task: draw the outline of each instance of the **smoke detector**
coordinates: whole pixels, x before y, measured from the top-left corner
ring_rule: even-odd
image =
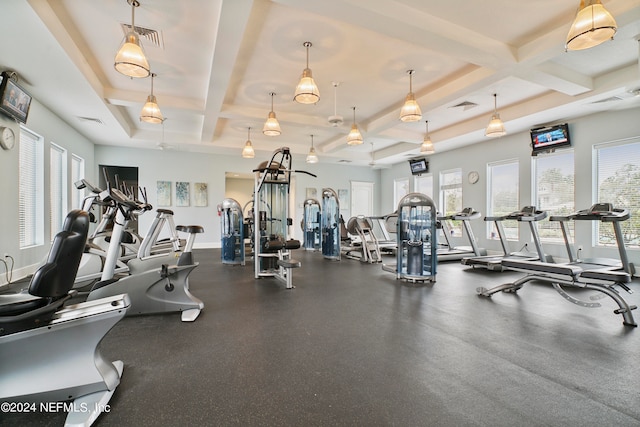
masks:
[[[328,117],[328,122],[332,125],[330,126],[336,127],[340,126],[343,122],[343,117],[339,115],[337,115],[337,87],[339,84],[339,82],[332,82],[334,89],[334,115]]]

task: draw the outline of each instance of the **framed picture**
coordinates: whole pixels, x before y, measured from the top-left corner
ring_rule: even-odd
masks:
[[[171,206],[171,181],[157,181],[157,202],[158,206]]]
[[[32,97],[15,81],[10,78],[10,74],[7,72],[2,72],[0,75],[0,111],[9,116],[22,123],[26,123]]]
[[[189,182],[176,182],[176,206],[181,207],[185,207],[190,205],[190,201]]]
[[[349,203],[348,194],[348,189],[338,189],[338,195],[339,203],[341,207],[348,208],[348,201]]]
[[[208,187],[207,183],[194,183],[194,206],[199,207],[204,207],[208,206]]]

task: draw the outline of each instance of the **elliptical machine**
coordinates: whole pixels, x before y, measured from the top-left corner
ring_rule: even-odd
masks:
[[[178,259],[176,264],[163,264],[158,267],[148,268],[149,264],[137,258],[128,261],[129,275],[121,278],[114,277],[114,269],[120,250],[120,241],[127,223],[134,211],[140,208],[139,203],[129,198],[116,188],[102,192],[102,200],[112,200],[117,206],[117,212],[112,232],[112,236],[102,275],[102,280],[94,285],[86,299],[90,301],[124,293],[128,294],[131,301],[131,308],[127,314],[131,315],[182,311],[181,318],[183,322],[194,322],[204,307],[204,303],[192,295],[189,290],[188,275],[199,265],[193,261],[192,250],[196,234],[204,232],[203,227],[195,225],[175,227],[178,231],[185,232],[189,234],[184,250]]]
[[[55,236],[46,262],[35,273],[30,281],[28,293],[0,295],[0,361],[0,401],[21,403],[25,408],[40,408],[39,403],[68,402],[63,408],[70,408],[66,425],[91,425],[104,410],[119,383],[123,368],[122,361],[110,362],[101,355],[98,345],[111,328],[124,316],[130,305],[127,295],[117,295],[107,298],[63,307],[75,293],[72,288],[84,248],[89,226],[89,217],[86,211],[74,210],[67,215],[62,231]]]

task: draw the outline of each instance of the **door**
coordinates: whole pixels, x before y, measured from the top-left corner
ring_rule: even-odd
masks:
[[[351,205],[350,218],[358,215],[371,216],[374,214],[373,209],[373,204],[374,182],[369,182],[351,181]]]

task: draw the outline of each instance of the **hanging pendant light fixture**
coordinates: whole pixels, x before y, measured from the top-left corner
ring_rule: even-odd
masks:
[[[408,70],[407,72],[410,78],[410,89],[400,113],[400,120],[404,122],[410,122],[417,121],[421,120],[422,116],[421,110],[418,104],[412,91],[412,77],[414,70]]]
[[[363,143],[363,139],[361,134],[356,124],[355,117],[355,112],[356,106],[352,107],[353,111],[353,122],[351,130],[348,135],[347,138],[347,144],[350,145],[359,145]]]
[[[114,62],[114,66],[117,71],[129,77],[136,78],[144,78],[150,75],[150,67],[140,43],[138,35],[135,31],[134,18],[135,8],[140,6],[139,0],[126,0],[132,7],[132,18],[131,29],[126,35],[121,47],[116,55]]]
[[[585,0],[581,0],[577,14],[567,36],[565,50],[579,50],[591,48],[613,38],[617,30],[617,25],[615,20],[611,14],[605,9],[600,0],[589,0],[587,6]]]
[[[312,45],[311,42],[306,42],[302,45],[306,48],[306,67],[303,71],[302,76],[296,88],[293,100],[302,104],[314,104],[319,101],[320,97],[318,88],[312,76],[312,72],[309,66],[309,49]]]
[[[421,145],[420,149],[420,153],[423,154],[427,155],[435,153],[434,145],[433,144],[429,135],[428,125],[428,121],[429,120],[425,121],[426,125],[426,132],[425,137],[422,144]]]
[[[263,127],[263,134],[269,136],[277,136],[281,134],[281,129],[275,113],[273,107],[273,97],[275,94],[274,92],[270,92],[271,100],[271,110],[269,113],[268,118],[265,123]]]
[[[153,93],[153,85],[154,77],[156,77],[156,73],[151,73],[151,94],[147,97],[147,101],[143,107],[140,116],[140,120],[148,123],[157,124],[162,123],[164,119],[157,103],[156,98]]]
[[[309,135],[311,136],[311,147],[308,154],[306,158],[306,163],[318,163],[319,159],[314,148],[313,141],[313,135]]]
[[[497,111],[497,94],[494,93],[494,112],[488,125],[485,131],[485,136],[490,137],[500,137],[506,134],[506,131],[503,123]]]
[[[255,156],[255,152],[250,139],[250,133],[251,127],[248,127],[248,138],[242,151],[242,157],[245,158],[254,158]]]

